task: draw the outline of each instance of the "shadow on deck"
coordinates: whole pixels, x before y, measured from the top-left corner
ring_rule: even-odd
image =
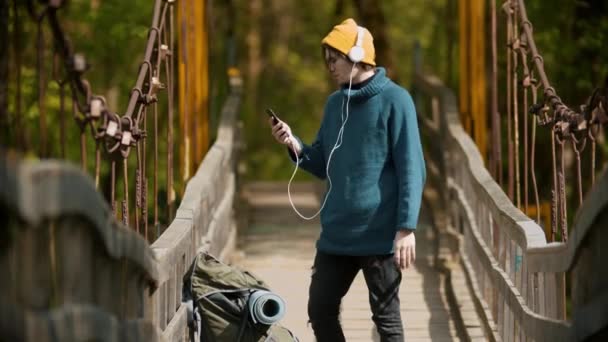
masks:
[[[303,221],[291,209],[286,191],[287,183],[250,183],[243,188],[243,195],[248,205],[248,223],[243,231],[239,231],[239,238],[233,262],[263,278],[287,303],[287,313],[282,323],[289,328],[303,341],[314,341],[312,331],[307,322],[307,301],[311,267],[315,252],[315,242],[319,233],[319,220]],[[415,268],[405,271],[400,291],[402,313],[407,341],[450,341],[461,339],[446,296],[445,285],[445,275],[433,267],[435,251],[434,237],[430,214],[425,206],[422,212],[417,234],[417,259]],[[341,318],[347,341],[379,341],[372,321],[369,307],[367,289],[363,276],[360,272],[343,301]],[[319,201],[315,193],[317,185],[303,183],[292,186],[292,198],[300,211],[309,215],[319,209]]]

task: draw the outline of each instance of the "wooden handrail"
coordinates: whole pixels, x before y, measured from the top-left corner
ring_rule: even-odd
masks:
[[[241,99],[240,82],[232,78],[232,88],[222,110],[216,140],[207,153],[193,177],[189,180],[174,220],[158,239],[150,246],[161,268],[167,270],[161,278],[159,287],[150,296],[146,304],[146,316],[154,322],[163,331],[163,335],[167,340],[180,339],[187,329],[185,316],[186,312],[182,302],[182,290],[183,276],[199,251],[203,250],[219,257],[225,255],[234,242],[236,232],[233,205],[236,192],[236,164],[239,149],[238,114]]]
[[[600,287],[607,282],[599,273],[590,271],[601,267],[600,261],[592,257],[608,238],[603,228],[608,222],[608,192],[608,171],[606,171],[588,196],[577,215],[570,240],[566,243],[547,243],[543,229],[516,208],[485,168],[480,154],[471,138],[465,132],[460,124],[454,95],[437,77],[416,72],[414,80],[414,91],[423,135],[433,140],[433,148],[427,151],[428,160],[443,167],[432,169],[441,174],[435,176],[439,181],[437,193],[444,194],[443,200],[448,212],[448,224],[438,229],[461,233],[460,244],[453,253],[458,255],[472,286],[478,310],[490,314],[480,314],[486,319],[487,335],[490,340],[520,340],[526,338],[549,341],[564,340],[582,340],[608,327],[608,320],[600,303],[608,303],[608,291]],[[572,287],[573,319],[565,320],[565,275],[572,271]],[[430,118],[425,106],[429,98],[439,102],[439,115],[433,114]]]
[[[445,180],[440,186],[451,190],[446,193],[445,188],[437,191],[445,194],[444,202],[449,204],[449,230],[461,232],[462,240],[455,254],[459,255],[463,267],[476,288],[475,297],[478,309],[488,314],[480,315],[491,321],[483,325],[489,328],[486,334],[492,340],[518,338],[522,335],[538,339],[553,337],[558,339],[568,334],[569,322],[558,319],[564,309],[550,303],[559,303],[558,296],[559,278],[543,274],[535,274],[527,270],[527,253],[529,249],[547,246],[543,229],[517,209],[487,171],[477,147],[461,126],[454,95],[437,77],[416,73],[414,80],[414,93],[420,96],[416,99],[418,107],[423,107],[427,97],[439,102],[439,115],[434,115],[435,125],[424,125],[425,131],[438,126],[435,131],[422,132],[440,145],[429,159],[442,166],[439,178]],[[418,111],[419,118],[429,120],[424,109]]]
[[[240,139],[238,117],[241,87],[233,86],[222,112],[217,139],[187,186],[184,196],[173,222],[151,246],[135,231],[119,223],[91,179],[78,168],[59,161],[25,162],[0,152],[0,211],[8,216],[4,230],[9,233],[2,242],[8,246],[0,256],[0,271],[9,278],[0,283],[0,336],[16,340],[28,340],[45,336],[52,340],[97,338],[115,341],[163,341],[184,340],[187,329],[186,309],[181,297],[183,277],[197,253],[202,250],[218,256],[225,255],[235,242],[236,228],[233,206],[236,190],[236,169]],[[76,318],[80,326],[92,330],[84,332],[72,325]]]

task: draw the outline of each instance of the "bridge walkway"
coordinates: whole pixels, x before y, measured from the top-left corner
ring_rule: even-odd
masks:
[[[301,219],[291,209],[287,196],[285,183],[269,182],[256,182],[244,186],[243,195],[248,204],[249,225],[245,231],[240,232],[236,251],[232,259],[234,263],[261,277],[287,302],[287,314],[281,323],[289,328],[303,341],[314,341],[312,329],[307,323],[307,297],[312,263],[315,251],[314,243],[319,233],[319,219],[308,222]],[[433,267],[433,231],[429,212],[426,207],[422,210],[417,240],[417,258],[415,268],[405,271],[400,293],[406,341],[460,341],[456,320],[451,313],[446,294],[446,276]],[[343,302],[342,323],[347,341],[379,341],[371,318],[366,286],[362,273],[359,273]],[[298,208],[310,214],[319,208],[319,200],[315,193],[315,184],[300,183],[292,187],[292,197]],[[467,291],[464,287],[456,291]]]

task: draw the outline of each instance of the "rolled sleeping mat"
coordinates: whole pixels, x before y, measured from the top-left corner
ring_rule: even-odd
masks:
[[[267,325],[271,325],[279,321],[285,315],[285,302],[281,297],[271,292],[262,290],[257,290],[251,294],[248,300],[248,306],[250,315],[254,323],[259,323]]]

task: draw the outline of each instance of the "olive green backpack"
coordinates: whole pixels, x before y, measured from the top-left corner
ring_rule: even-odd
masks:
[[[223,263],[207,253],[199,253],[184,278],[183,299],[190,306],[188,318],[191,342],[297,342],[298,340],[289,330],[277,324],[267,325],[254,322],[249,315],[248,304],[249,296],[257,290],[264,290],[269,291],[269,287],[260,279],[248,272]]]

